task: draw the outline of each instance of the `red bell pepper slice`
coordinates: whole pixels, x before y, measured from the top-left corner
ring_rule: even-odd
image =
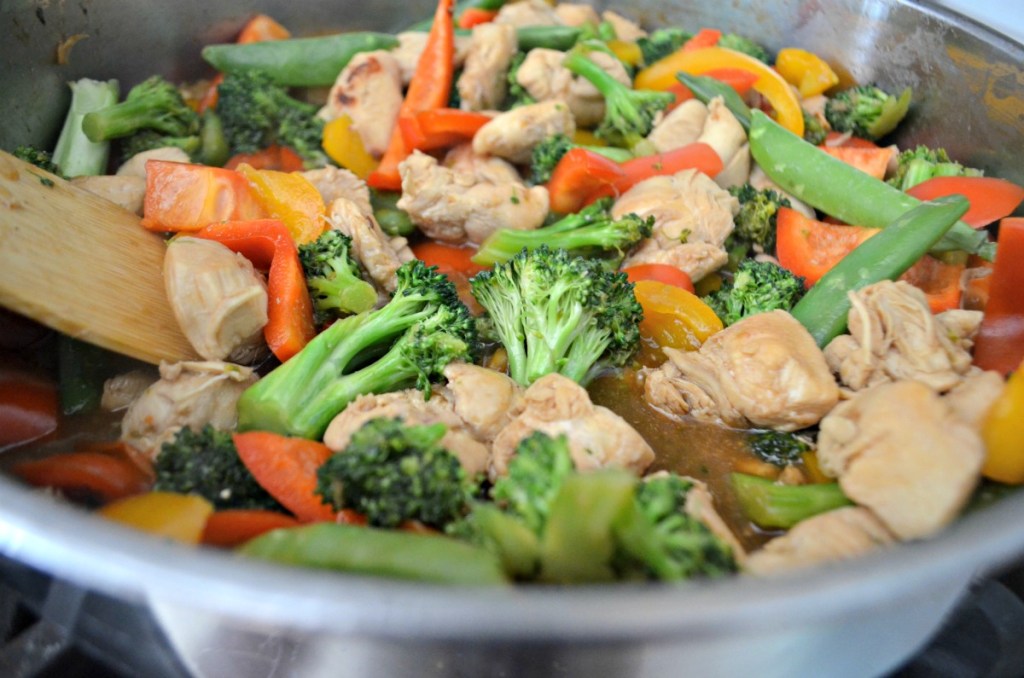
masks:
[[[478,25],[488,23],[494,20],[498,13],[498,10],[491,10],[475,7],[471,7],[464,10],[459,17],[457,23],[458,27],[462,29],[470,29]]]
[[[247,164],[254,169],[261,170],[271,170],[287,172],[301,171],[305,169],[304,161],[295,151],[288,147],[275,144],[254,153],[240,153],[231,157],[224,165],[224,169],[235,170],[240,164]]]
[[[1000,222],[997,253],[992,272],[988,302],[984,310],[985,314],[974,348],[974,364],[986,370],[996,370],[1006,375],[1018,368],[1024,358],[1024,268],[1021,264],[1024,259],[1024,218],[1005,218]]]
[[[588,197],[597,190],[608,189],[608,195],[614,194],[611,187],[615,181],[625,177],[625,172],[619,164],[600,154],[577,147],[568,151],[557,164],[547,185],[550,198],[550,207],[553,212],[560,214],[571,214],[577,212],[590,201]]]
[[[866,227],[830,224],[810,219],[794,209],[782,207],[777,214],[776,250],[780,265],[796,275],[803,277],[808,288],[815,283],[848,253],[880,230]]]
[[[413,116],[400,118],[398,123],[407,148],[427,151],[452,146],[472,139],[478,130],[491,120],[490,116],[480,113],[447,108],[424,111]]]
[[[193,164],[149,159],[146,164],[146,181],[142,225],[147,229],[160,232],[196,231],[210,224],[224,221],[261,219],[267,216],[262,204],[243,176],[232,170]]]
[[[670,175],[689,169],[695,169],[713,178],[724,168],[720,157],[712,147],[702,142],[696,142],[666,152],[635,158],[618,165],[623,173],[621,177],[599,186],[588,195],[584,204],[589,204],[598,199],[604,197],[621,195],[640,182],[655,176]]]
[[[286,226],[282,222],[272,219],[229,222],[211,225],[198,232],[194,236],[216,241],[248,258],[256,268],[268,271],[268,322],[264,329],[264,336],[272,352],[282,363],[299,352],[315,334],[312,306],[296,245]]]
[[[427,240],[416,244],[411,248],[415,257],[430,266],[435,266],[443,273],[458,272],[468,277],[472,277],[490,267],[480,265],[473,262],[472,258],[478,250],[473,247],[436,242]]]
[[[202,544],[226,548],[233,548],[269,531],[281,528],[297,527],[301,524],[295,518],[275,511],[255,509],[233,509],[213,512],[207,520],[200,540]]]
[[[18,369],[5,367],[0,370],[0,448],[35,440],[51,433],[57,428],[59,401],[57,386],[53,382]]]
[[[689,51],[716,46],[722,34],[719,30],[707,28],[702,28],[692,37],[685,43],[681,49],[685,51]]]
[[[961,220],[975,228],[981,228],[1011,214],[1024,200],[1024,188],[1005,180],[991,177],[945,177],[941,176],[929,179],[908,189],[906,192],[919,200],[926,201],[949,195],[959,194],[967,198],[971,207]]]
[[[884,179],[889,165],[897,151],[892,147],[877,147],[837,146],[833,147],[826,144],[818,147],[823,151],[879,180]]]
[[[690,276],[685,272],[671,265],[653,263],[655,264],[638,264],[621,270],[626,274],[628,282],[635,283],[644,280],[651,280],[678,287],[694,293],[695,289]]]
[[[319,441],[284,436],[260,430],[233,434],[233,440],[241,460],[257,481],[268,493],[303,522],[334,521],[337,513],[315,493],[318,469],[334,452]]]

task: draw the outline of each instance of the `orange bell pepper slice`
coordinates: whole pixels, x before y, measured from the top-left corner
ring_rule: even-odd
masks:
[[[300,438],[289,437],[265,431],[252,431],[233,434],[233,440],[241,460],[263,488],[302,522],[334,521],[337,513],[316,494],[318,468],[335,453],[321,442]]]
[[[262,204],[244,177],[235,171],[200,165],[157,160],[149,160],[146,164],[146,190],[141,224],[147,229],[160,232],[196,231],[212,223],[233,220],[248,220],[265,218],[267,214]]]
[[[986,370],[997,370],[1005,375],[1018,368],[1024,358],[1024,267],[1020,263],[1024,258],[1024,218],[1005,218],[999,223],[998,250],[991,277],[988,301],[984,309],[985,315],[974,348],[974,364]]]
[[[260,170],[246,164],[240,164],[237,171],[248,180],[258,198],[262,203],[269,217],[280,220],[286,227],[297,244],[305,244],[316,240],[325,229],[325,206],[322,196],[313,184],[300,173],[271,170]]]

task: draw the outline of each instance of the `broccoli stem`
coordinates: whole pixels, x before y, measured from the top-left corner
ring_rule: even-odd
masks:
[[[765,478],[741,473],[732,473],[730,477],[741,507],[748,518],[756,524],[765,528],[789,528],[803,520],[825,512],[852,504],[837,483],[798,485],[782,485]]]
[[[68,178],[103,174],[107,166],[110,148],[110,143],[106,141],[94,142],[87,137],[82,127],[83,119],[87,114],[116,104],[119,97],[119,86],[117,80],[99,81],[85,78],[69,83],[72,92],[71,104],[56,146],[54,152],[53,161],[58,167],[62,175]]]
[[[94,112],[83,121],[83,130],[92,141],[103,141],[128,136],[141,129],[151,128],[171,134],[175,131],[161,127],[160,111],[155,109],[152,102],[144,97],[139,99],[127,99],[119,104]]]

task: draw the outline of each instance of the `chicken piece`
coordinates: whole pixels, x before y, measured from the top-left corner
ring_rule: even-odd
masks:
[[[1005,381],[1000,373],[993,371],[977,371],[970,373],[955,387],[946,394],[943,399],[957,417],[969,425],[975,430],[980,432],[985,419],[992,406],[1002,393],[1005,387]]]
[[[391,240],[383,231],[372,216],[365,215],[354,202],[340,197],[329,204],[326,218],[330,226],[351,238],[353,255],[365,269],[374,282],[381,288],[393,293],[397,286],[396,270],[405,262]],[[407,244],[402,237],[403,248],[407,249]]]
[[[696,141],[708,144],[713,148],[722,160],[725,174],[716,175],[715,180],[721,187],[727,188],[740,179],[739,184],[746,183],[749,175],[750,161],[749,147],[745,130],[725,104],[722,97],[716,97],[708,103],[708,112],[702,132]]]
[[[369,189],[365,182],[347,169],[330,166],[322,168],[300,172],[302,176],[312,183],[322,197],[325,206],[329,206],[333,201],[339,198],[344,198],[354,203],[363,215],[370,217],[374,214],[371,202]]]
[[[689,99],[671,111],[659,121],[648,135],[647,139],[658,152],[666,152],[689,144],[698,140],[704,130],[705,123],[708,117],[708,107],[698,99]]]
[[[686,352],[670,348],[663,349],[669,359],[665,364],[649,373],[645,385],[645,396],[651,404],[672,415],[688,415],[738,428],[761,427],[790,432],[815,424],[837,404],[839,391],[821,352],[806,329],[788,313],[778,310],[748,317],[713,335],[695,352]]]
[[[604,115],[604,97],[587,79],[576,76],[562,65],[565,56],[564,52],[543,48],[535,48],[528,53],[516,74],[516,80],[535,101],[561,100],[567,102],[578,127],[594,127],[600,123]],[[599,51],[593,51],[586,56],[624,85],[630,86],[632,81],[623,64],[613,56]]]
[[[116,375],[104,382],[100,405],[104,411],[113,412],[127,408],[141,396],[143,392],[157,380],[155,372],[150,369],[138,369]]]
[[[575,27],[580,27],[590,24],[596,26],[601,23],[601,18],[593,7],[585,4],[569,3],[558,3],[554,8],[555,13],[562,24]]]
[[[476,439],[490,444],[494,439],[512,420],[512,412],[518,410],[523,392],[523,388],[506,375],[498,371],[466,363],[451,363],[443,370],[448,383],[443,390],[448,400],[452,403],[454,410],[470,429]]]
[[[520,441],[537,430],[551,436],[566,435],[575,467],[580,470],[608,467],[623,468],[639,475],[654,461],[654,452],[645,440],[621,417],[603,406],[595,406],[584,388],[572,380],[554,372],[540,378],[524,391],[519,407],[513,411],[513,420],[499,432],[494,441],[490,466],[491,479],[507,474],[509,460],[514,456],[516,447]]]
[[[189,155],[179,147],[163,147],[137,153],[121,165],[116,172],[116,176],[132,176],[146,179],[146,164],[149,159],[184,163],[191,163]]]
[[[616,219],[633,212],[642,218],[655,217],[652,236],[642,241],[634,252],[624,263],[624,267],[645,263],[667,263],[681,269],[696,281],[725,264],[728,258],[722,246],[734,227],[733,219],[739,208],[738,200],[720,187],[711,179],[697,170],[685,170],[674,175],[653,177],[638,183],[621,196],[612,207],[612,214]]]
[[[144,178],[128,175],[97,175],[73,177],[70,181],[72,185],[105,199],[130,212],[141,216],[146,189],[146,182]]]
[[[420,56],[425,48],[429,33],[424,31],[407,31],[395,35],[400,44],[389,53],[397,60],[400,70],[403,86],[407,86],[414,76]],[[471,43],[470,36],[456,35],[453,65],[456,71],[462,67],[468,54]]]
[[[389,51],[377,50],[355,54],[339,74],[329,92],[326,104],[318,112],[319,117],[328,122],[346,114],[351,120],[351,127],[359,136],[366,151],[376,158],[381,157],[387,148],[403,101],[402,73],[398,60]]]
[[[266,284],[248,259],[215,241],[187,236],[181,236],[170,241],[164,258],[163,273],[168,300],[180,327],[197,353],[207,361],[224,360],[245,364],[253,362],[265,352],[263,329],[268,321],[268,297]]]
[[[476,26],[472,30],[471,41],[464,68],[457,82],[457,88],[461,102],[460,106],[463,110],[478,111],[498,109],[504,101],[507,91],[507,75],[511,61],[518,49],[516,30],[512,25],[489,22]]]
[[[851,308],[848,315],[849,335],[841,335],[827,345],[825,355],[832,370],[837,373],[842,384],[855,392],[877,384],[915,378],[941,393],[957,385],[971,368],[971,356],[968,349],[980,323],[981,311],[958,311],[946,320],[932,315],[926,297],[921,290],[903,281],[882,281],[850,293]]]
[[[561,21],[558,15],[549,3],[544,0],[519,0],[502,6],[494,20],[494,23],[510,25],[514,27],[520,27],[542,25],[546,26],[555,25],[560,25]]]
[[[758,190],[771,189],[790,200],[792,210],[793,209],[810,219],[817,219],[817,215],[813,208],[802,202],[776,185],[756,163],[753,163],[750,171],[748,180],[752,187]]]
[[[640,28],[638,24],[627,18],[611,10],[605,10],[601,16],[602,20],[607,22],[612,25],[617,39],[627,42],[635,42],[639,39],[648,36],[647,32]]]
[[[173,439],[177,432],[186,426],[198,431],[208,424],[219,430],[232,430],[237,424],[237,403],[244,390],[257,381],[258,377],[252,369],[220,361],[165,363],[160,365],[160,379],[149,387],[128,409],[122,421],[121,439],[153,458],[157,456],[163,443]]]
[[[516,107],[495,117],[478,130],[472,141],[473,150],[479,155],[493,155],[518,164],[530,164],[534,147],[549,137],[558,134],[572,137],[576,129],[574,119],[566,103],[557,99]]]
[[[443,166],[457,173],[472,175],[479,182],[497,184],[522,182],[522,178],[515,166],[504,159],[489,155],[481,155],[474,150],[472,143],[462,143],[449,150],[443,161]]]
[[[396,205],[407,212],[414,223],[429,237],[442,241],[458,243],[467,240],[480,244],[496,230],[504,228],[531,230],[538,228],[547,216],[549,205],[548,189],[540,186],[529,188],[520,182],[493,183],[482,181],[475,175],[456,171],[439,165],[433,157],[417,151],[400,163],[399,169],[402,179],[402,196]]]
[[[978,433],[954,414],[947,403],[929,387],[918,381],[897,381],[861,391],[852,399],[841,403],[821,421],[817,453],[821,470],[831,477],[836,477],[845,494],[854,502],[871,510],[898,537],[905,540],[927,537],[937,532],[954,519],[969,498],[979,480],[985,449]]]
[[[743,568],[745,572],[760,576],[773,575],[830,562],[852,559],[893,543],[895,539],[882,522],[867,509],[859,507],[844,507],[814,516],[799,523],[786,534],[769,541],[763,548],[748,555]]]

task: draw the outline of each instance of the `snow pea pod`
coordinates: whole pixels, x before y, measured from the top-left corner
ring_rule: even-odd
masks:
[[[395,48],[399,41],[392,35],[374,32],[352,32],[325,36],[257,42],[244,44],[218,44],[205,46],[202,51],[202,57],[218,70],[227,73],[249,69],[257,69],[267,72],[278,84],[288,86],[329,86],[333,84],[337,76],[354,55],[360,52]]]
[[[847,223],[885,229],[908,211],[922,204],[919,200],[880,180],[874,178],[823,151],[783,128],[762,112],[756,110],[751,112],[750,149],[755,160],[773,182],[802,201]],[[984,230],[976,230],[958,220],[932,248],[933,253],[960,250],[978,255],[987,260],[994,260],[996,247]]]
[[[722,96],[724,104],[746,131],[750,129],[751,110],[733,87],[726,83],[708,76],[693,75],[683,72],[679,72],[676,77],[680,82],[690,89],[694,96],[703,103],[707,104],[717,96]]]
[[[930,202],[922,203],[901,215],[885,228],[859,245],[823,276],[792,309],[792,314],[812,335],[821,348],[846,329],[848,312],[851,306],[848,294],[881,280],[895,280],[917,261],[954,226],[969,207],[968,201],[961,196],[947,196]]]
[[[330,523],[317,523],[309,526],[274,530],[248,542],[238,551],[243,555],[286,564],[360,574],[450,584],[475,585],[493,585],[507,582],[499,560],[489,552],[447,537]]]

